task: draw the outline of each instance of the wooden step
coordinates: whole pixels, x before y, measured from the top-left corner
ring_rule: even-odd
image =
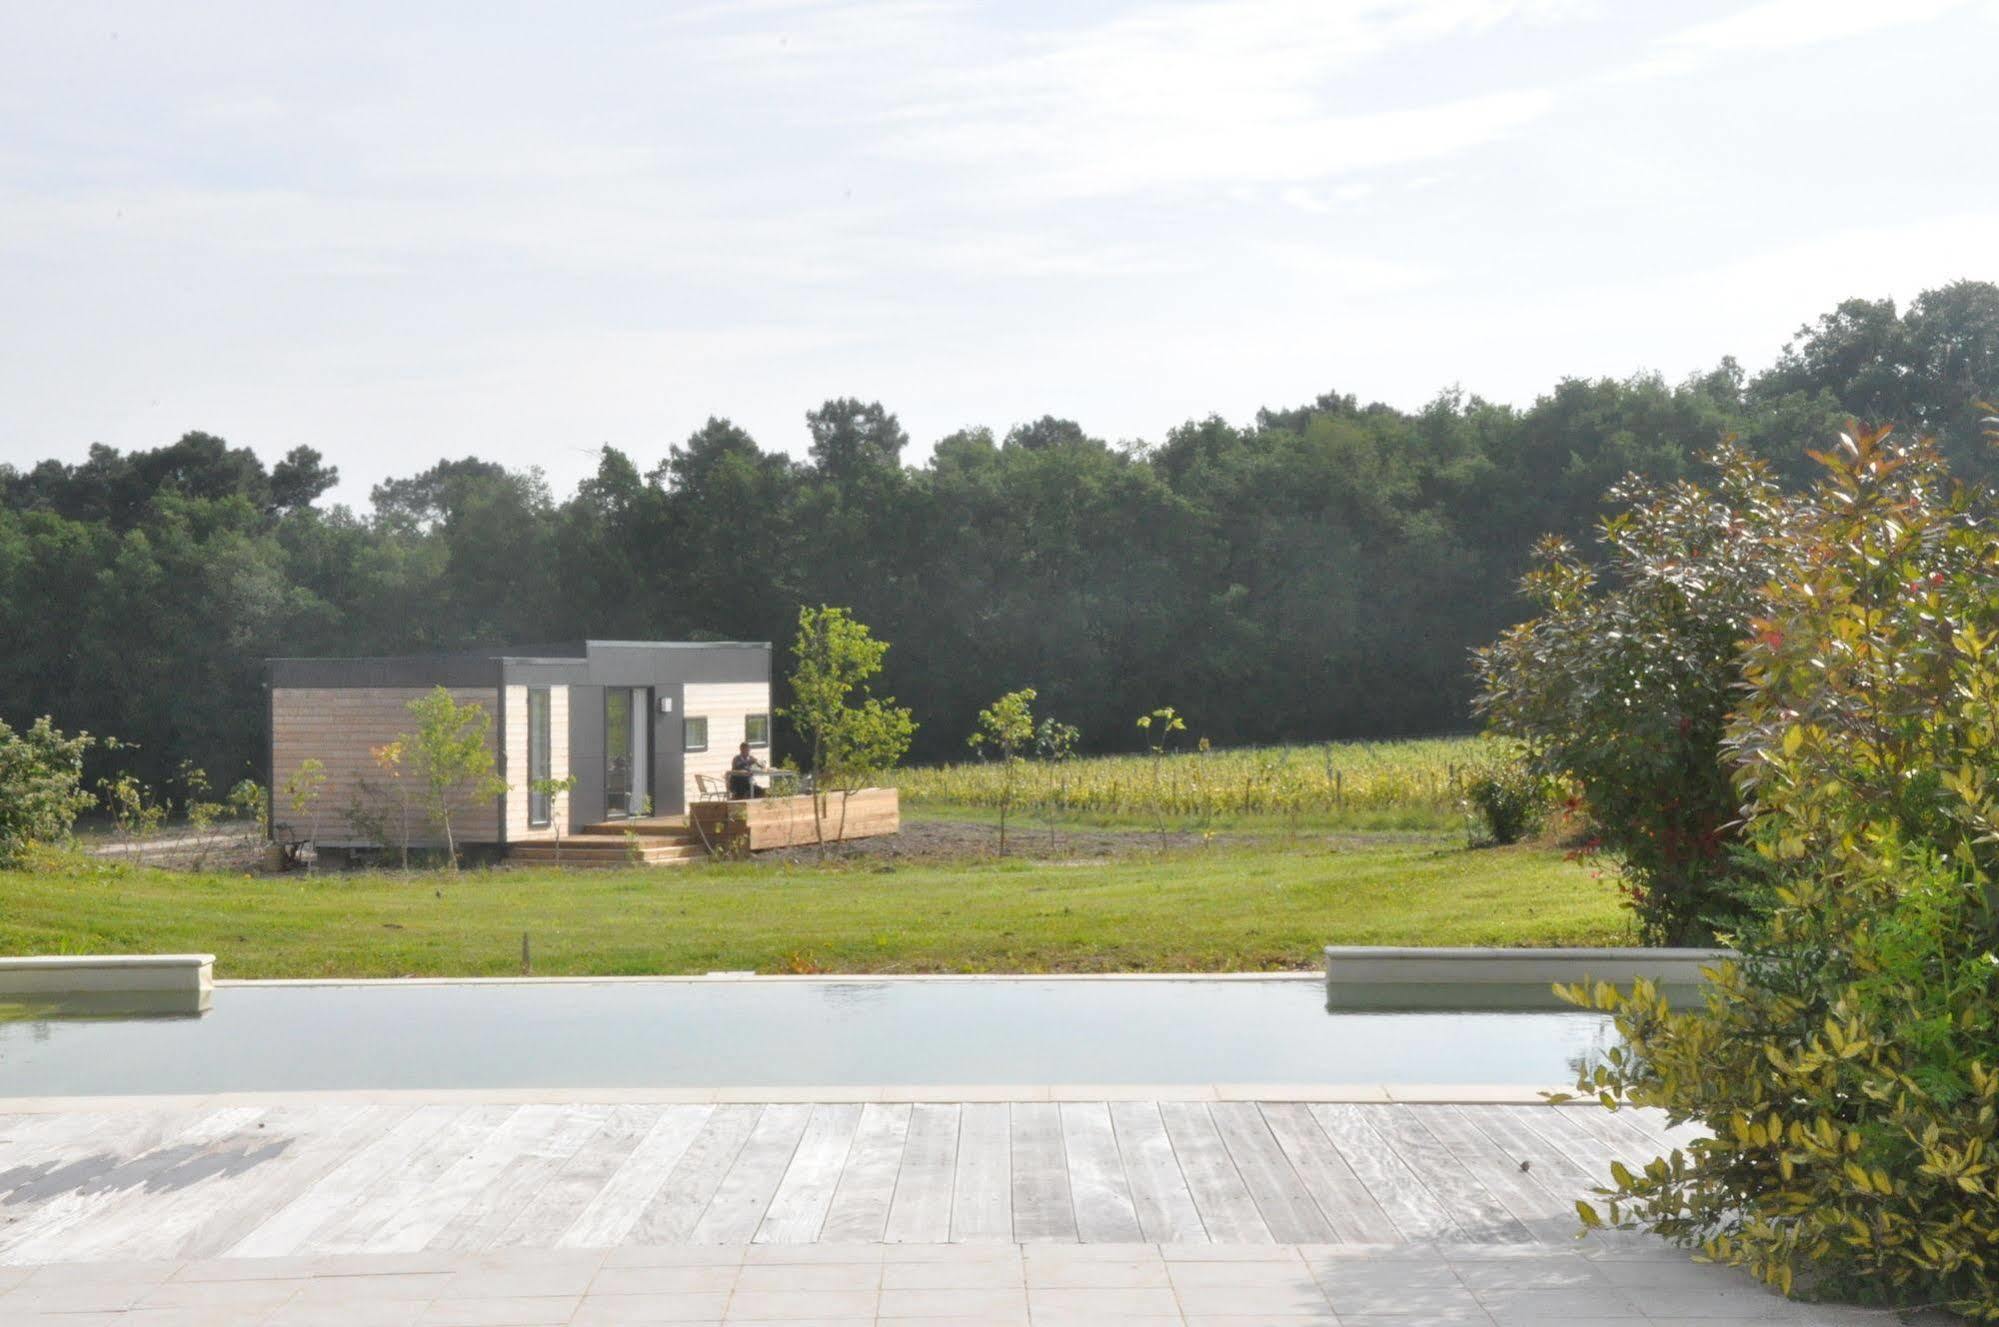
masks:
[[[638,864],[649,865],[673,865],[705,858],[709,854],[699,845],[648,838],[631,843],[600,838],[590,841],[564,840],[559,851],[553,842],[543,841],[509,844],[508,860],[524,863],[614,867]]]

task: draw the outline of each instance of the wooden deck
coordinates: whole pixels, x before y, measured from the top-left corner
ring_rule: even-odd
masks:
[[[115,1109],[0,1116],[0,1264],[707,1245],[1063,1243],[1068,1244],[1444,1244],[1571,1248],[1575,1200],[1606,1176],[1613,1157],[1635,1165],[1685,1140],[1653,1113],[1593,1107],[1120,1100],[676,1104],[393,1101],[326,1095],[264,1105],[155,1099]]]
[[[753,852],[797,847],[899,833],[899,791],[893,788],[863,788],[848,793],[830,792],[818,797],[799,795],[693,803],[689,815],[708,841],[726,849],[740,849]]]

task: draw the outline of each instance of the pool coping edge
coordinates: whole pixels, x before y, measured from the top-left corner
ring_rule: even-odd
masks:
[[[715,1104],[857,1104],[1130,1101],[1263,1102],[1373,1104],[1547,1105],[1546,1092],[1573,1092],[1573,1085],[1527,1086],[1475,1084],[1366,1084],[1320,1085],[1233,1083],[1225,1084],[1102,1084],[1012,1085],[976,1084],[758,1086],[674,1088],[577,1088],[364,1089],[0,1098],[0,1115],[99,1113],[180,1106],[207,1109],[335,1104],[406,1106],[437,1104],[541,1105],[545,1104],[644,1105]],[[1593,1096],[1560,1104],[1599,1105]]]

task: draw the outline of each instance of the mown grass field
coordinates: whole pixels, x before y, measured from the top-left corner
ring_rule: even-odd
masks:
[[[1023,860],[841,865],[699,864],[688,868],[621,871],[494,870],[447,873],[254,876],[166,871],[66,858],[41,871],[0,872],[0,953],[215,952],[223,978],[518,974],[523,932],[531,935],[536,975],[677,974],[719,970],[871,972],[1227,971],[1313,968],[1323,943],[1530,945],[1636,943],[1610,885],[1551,850],[1527,847],[1466,851],[1457,837],[1439,836],[1329,845],[1325,840],[1266,838],[1076,864]]]
[[[1347,825],[1382,828],[1440,828],[1459,820],[1463,785],[1482,766],[1504,757],[1508,748],[1492,738],[1456,738],[1174,751],[1157,760],[1144,754],[1023,762],[1013,769],[1015,812],[1027,819],[1050,815],[1105,824],[1141,825],[1163,818],[1180,829],[1294,822],[1306,826]],[[987,761],[897,770],[888,779],[900,789],[905,806],[915,811],[996,810],[1009,773],[998,761]]]

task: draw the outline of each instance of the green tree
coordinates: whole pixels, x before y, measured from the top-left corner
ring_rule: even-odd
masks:
[[[319,825],[320,800],[328,778],[323,762],[316,758],[306,758],[286,779],[282,787],[287,807],[294,819],[283,827],[288,831],[288,841],[283,845],[286,862],[295,863],[302,854],[302,845],[311,844],[312,856],[308,860],[308,873],[316,870]]]
[[[495,772],[490,716],[478,702],[457,703],[446,688],[440,686],[408,703],[408,710],[418,721],[416,732],[399,736],[418,792],[419,804],[427,819],[443,833],[451,870],[458,870],[458,853],[453,818],[469,804],[503,795],[509,786]]]
[[[1739,917],[1744,906],[1740,873],[1730,849],[1739,814],[1722,743],[1723,725],[1737,698],[1739,650],[1763,604],[1764,588],[1778,572],[1793,510],[1758,462],[1726,447],[1713,457],[1719,476],[1713,489],[1688,480],[1660,488],[1632,482],[1612,492],[1623,509],[1602,523],[1603,569],[1584,563],[1566,540],[1545,540],[1522,587],[1543,611],[1475,655],[1481,690],[1475,704],[1493,730],[1524,742],[1531,770],[1540,777],[1571,781],[1582,793],[1595,830],[1592,846],[1612,856],[1622,873],[1625,891],[1651,943],[1702,944]]]
[[[1157,830],[1161,852],[1165,848],[1168,830],[1166,803],[1163,786],[1165,762],[1174,734],[1185,731],[1185,721],[1172,706],[1155,709],[1137,718],[1136,727],[1147,735],[1152,785],[1152,803],[1158,813]]]
[[[16,865],[33,845],[67,842],[77,816],[96,800],[82,788],[84,755],[94,740],[86,733],[67,735],[56,729],[46,715],[19,733],[0,720],[0,866]]]
[[[795,664],[790,679],[793,704],[782,711],[804,737],[816,803],[815,828],[823,823],[827,793],[838,790],[842,801],[842,831],[848,795],[870,776],[896,764],[906,754],[916,726],[908,709],[896,706],[894,698],[876,698],[869,691],[869,681],[879,673],[890,643],[874,639],[867,626],[843,608],[824,606],[800,608],[793,650]],[[815,829],[823,852],[824,828]]]
[[[1745,838],[1775,880],[1768,912],[1746,918],[1733,935],[1741,960],[1722,965],[1699,1007],[1670,1009],[1649,986],[1568,992],[1572,999],[1612,1012],[1625,1045],[1583,1084],[1609,1101],[1659,1107],[1703,1126],[1710,1139],[1634,1170],[1615,1168],[1609,1219],[1643,1224],[1779,1286],[1898,1304],[1940,1303],[1979,1320],[1999,1319],[1999,1182],[1992,1165],[1999,1127],[1999,795],[1999,502],[1989,490],[1952,485],[1933,445],[1894,446],[1884,430],[1855,430],[1822,460],[1826,476],[1811,494],[1791,565],[1776,579],[1745,651],[1740,704],[1726,735],[1749,818]]]
[[[1005,857],[1007,820],[1014,801],[1020,768],[1035,740],[1037,725],[1031,708],[1037,692],[1032,688],[1023,688],[1002,695],[979,713],[976,727],[967,744],[975,750],[993,753],[1002,764],[1003,772],[999,802],[999,856]]]
[[[552,809],[557,797],[571,793],[577,785],[577,778],[573,773],[560,778],[544,777],[530,781],[530,791],[536,795],[548,798]],[[565,815],[551,813],[550,822],[554,837],[556,866],[561,864],[561,849]]]

